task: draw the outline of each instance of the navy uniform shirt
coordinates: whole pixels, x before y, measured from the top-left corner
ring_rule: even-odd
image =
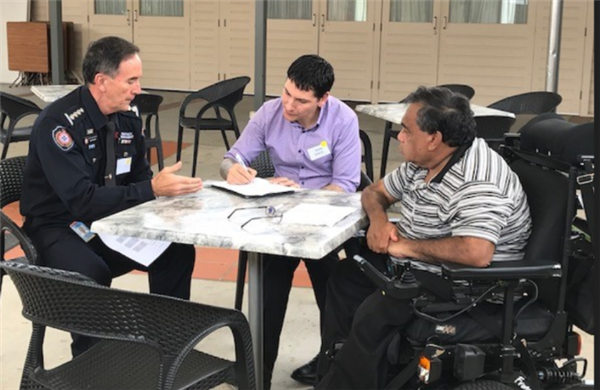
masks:
[[[83,86],[48,106],[35,121],[29,143],[29,152],[26,165],[20,211],[25,218],[24,228],[30,235],[45,227],[66,227],[75,221],[82,221],[89,227],[93,221],[155,198],[151,186],[152,172],[145,157],[146,152],[142,131],[142,121],[134,111],[116,113],[107,117],[102,113],[87,87]],[[116,125],[114,152],[117,161],[121,160],[116,171],[116,186],[105,187],[106,146],[107,124],[110,118]]]

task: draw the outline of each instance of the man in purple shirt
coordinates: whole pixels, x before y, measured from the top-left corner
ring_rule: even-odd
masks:
[[[267,102],[258,110],[229,152],[225,154],[220,170],[221,176],[232,184],[246,184],[256,176],[256,171],[239,163],[241,158],[246,166],[264,150],[268,150],[275,169],[275,177],[270,181],[288,186],[344,192],[355,192],[360,182],[361,148],[358,119],[353,110],[344,103],[329,94],[334,81],[333,68],[327,61],[316,55],[303,55],[294,61],[289,68],[281,97]],[[294,272],[301,259],[282,256],[265,255],[263,260],[264,286],[264,388],[269,390]],[[333,268],[339,259],[336,251],[319,260],[303,260],[309,273],[318,307],[321,313],[321,326],[325,305],[326,283]]]

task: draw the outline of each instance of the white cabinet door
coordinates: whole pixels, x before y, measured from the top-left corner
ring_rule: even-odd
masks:
[[[485,2],[479,1],[450,0],[443,1],[438,72],[437,84],[461,83],[471,85],[476,91],[473,102],[480,105],[487,105],[502,98],[531,90],[532,81],[535,22],[535,6],[540,1],[528,1],[516,2],[505,0],[498,0]],[[518,8],[516,4],[521,4],[522,8]]]
[[[138,0],[95,0],[89,2],[89,40],[93,41],[106,36],[119,36],[136,44],[140,49],[140,55],[143,65],[142,86],[146,88],[184,89],[190,88],[189,55],[189,2],[181,0],[164,0],[160,1]]]
[[[379,92],[378,101],[387,102],[398,102],[420,85],[432,86],[437,84],[438,61],[441,21],[441,6],[439,1],[427,0],[383,0],[381,32],[381,40],[379,80],[378,86]]]
[[[210,1],[191,1],[191,89],[197,90],[222,80],[240,76],[249,76],[253,79],[254,67],[254,2],[243,0],[212,0]],[[248,85],[244,93],[249,93],[250,89]]]
[[[219,2],[216,0],[210,1],[191,1],[191,20],[190,35],[191,89],[196,90],[214,83],[221,79],[220,68],[219,52],[220,48],[219,37],[221,22],[219,15]]]
[[[118,36],[129,41],[133,41],[133,0],[94,0],[88,2],[89,22],[89,36],[90,42],[106,36]]]
[[[317,21],[319,13],[319,4],[317,0],[280,0],[267,2],[268,10],[267,31],[266,38],[267,42],[266,53],[266,95],[277,96],[281,95],[288,68],[295,59],[304,54],[318,54],[318,32]],[[323,56],[327,59],[327,55]]]
[[[182,0],[164,0],[160,1],[146,0],[135,0],[134,4],[133,23],[134,21],[133,42],[139,46],[143,65],[143,71],[142,86],[149,88],[180,89],[190,89],[190,3]]]

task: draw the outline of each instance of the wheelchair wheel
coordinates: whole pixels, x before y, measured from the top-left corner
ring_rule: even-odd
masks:
[[[462,384],[454,388],[454,390],[512,390],[513,388],[500,382],[495,381],[491,380],[475,380],[475,381]]]

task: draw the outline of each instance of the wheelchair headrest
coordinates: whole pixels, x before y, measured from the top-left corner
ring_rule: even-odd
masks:
[[[538,116],[529,121],[520,131],[520,137],[521,141],[520,146],[522,150],[538,153],[546,154],[555,158],[573,165],[580,165],[579,156],[594,156],[594,123],[577,124],[566,121],[563,117],[555,113],[547,113]]]

